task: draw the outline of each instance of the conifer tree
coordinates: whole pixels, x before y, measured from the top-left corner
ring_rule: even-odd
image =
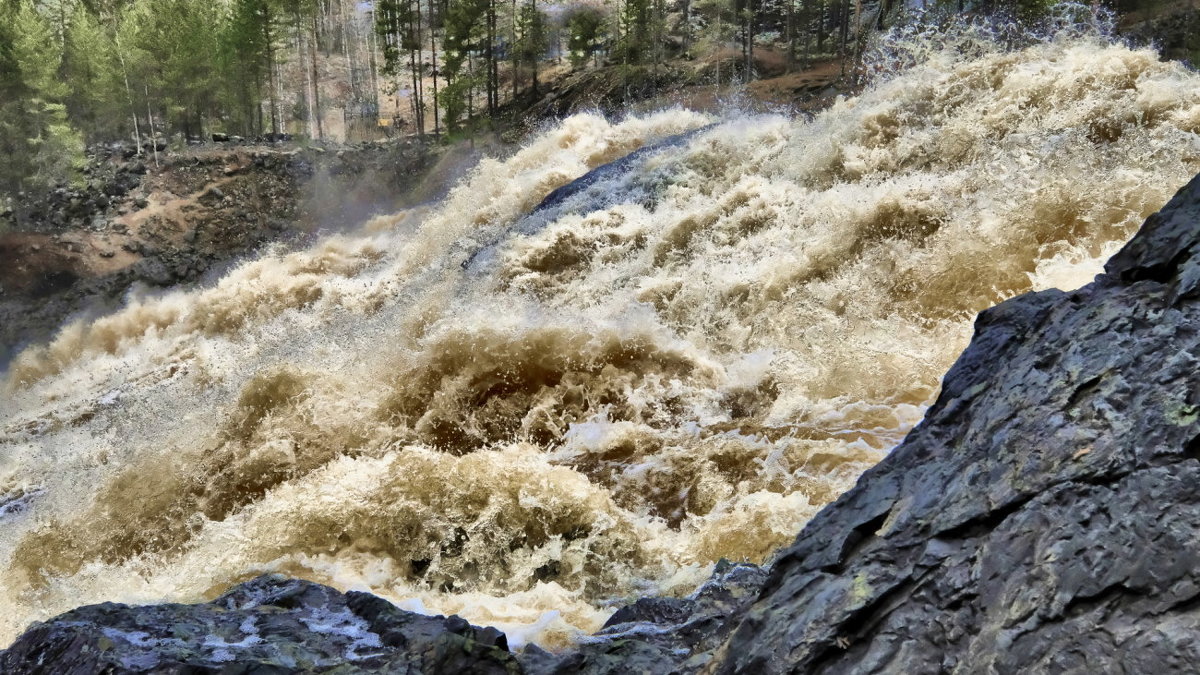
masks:
[[[572,12],[567,19],[569,57],[572,64],[577,68],[587,64],[589,60],[597,57],[604,40],[604,18],[600,11],[591,7],[585,7]]]
[[[474,90],[488,79],[476,71],[471,53],[483,53],[487,32],[487,17],[489,0],[450,0],[443,22],[443,71],[446,83],[441,95],[448,129],[453,132],[460,130],[462,122],[471,116]]]
[[[64,35],[62,64],[60,74],[67,88],[66,104],[70,120],[92,141],[103,140],[124,129],[126,120],[119,60],[112,40],[97,16],[82,3],[74,7]]]
[[[517,19],[517,36],[513,46],[514,82],[518,79],[517,75],[521,67],[527,67],[531,74],[531,98],[538,97],[538,61],[549,45],[549,34],[545,16],[537,7],[536,0],[529,0],[520,7]]]
[[[9,6],[0,16],[8,34],[0,44],[0,89],[11,93],[0,101],[0,142],[7,146],[3,183],[11,190],[54,184],[69,180],[82,160],[83,136],[69,123],[65,102],[70,87],[58,76],[62,58],[61,35],[52,24],[50,18],[40,13],[31,3],[20,2]]]

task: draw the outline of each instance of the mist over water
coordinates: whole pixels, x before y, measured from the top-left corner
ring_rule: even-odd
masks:
[[[1078,35],[1021,49],[930,49],[903,71],[806,122],[781,116],[707,116],[676,109],[618,121],[580,114],[548,129],[507,160],[483,160],[441,204],[373,220],[360,231],[242,265],[210,288],[135,302],[114,315],[65,328],[52,344],[24,351],[9,367],[0,404],[0,638],[7,643],[30,621],[90,602],[196,601],[264,571],[282,571],[346,589],[370,590],[409,608],[448,613],[507,629],[515,645],[531,639],[552,646],[597,628],[617,603],[643,593],[687,592],[722,558],[762,561],[905,436],[936,394],[941,376],[968,341],[976,312],[1031,289],[1079,287],[1200,165],[1200,77],[1153,54]],[[698,128],[683,142],[648,152],[552,207],[526,217],[552,190],[641,148]]]

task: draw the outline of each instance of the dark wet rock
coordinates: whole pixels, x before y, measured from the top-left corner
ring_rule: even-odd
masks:
[[[711,125],[679,134],[641,148],[618,160],[599,166],[573,181],[550,192],[534,210],[531,215],[552,210],[554,216],[561,215],[563,205],[573,198],[586,194],[588,198],[583,204],[572,204],[577,212],[588,213],[627,199],[628,195],[623,191],[611,190],[611,184],[614,179],[644,165],[647,160],[668,150],[685,144],[701,133],[710,129]]]
[[[616,625],[638,623],[648,623],[658,625],[669,625],[681,623],[687,619],[695,609],[696,601],[689,599],[666,597],[651,597],[637,600],[634,604],[623,607],[615,612],[604,625],[606,629]]]
[[[46,623],[35,624],[6,651],[0,653],[0,672],[15,674],[30,673],[87,674],[105,672],[204,673],[278,673],[335,671],[339,673],[477,673],[485,675],[520,672],[499,631],[474,627],[458,617],[432,617],[406,612],[379,598],[363,593],[341,593],[323,585],[275,576],[265,576],[238,586],[211,603],[192,605],[167,604],[141,607],[109,603],[79,608]]]
[[[588,213],[604,209],[619,202],[634,202],[651,203],[657,199],[664,180],[659,172],[644,170],[650,160],[670,149],[684,145],[713,126],[709,125],[671,136],[640,148],[621,158],[595,168],[576,179],[550,192],[530,213],[518,220],[500,236],[476,250],[462,263],[463,268],[478,273],[492,262],[501,243],[511,236],[529,236],[535,234],[564,215],[570,213]]]
[[[1017,297],[981,314],[972,343],[945,378],[943,392],[922,423],[888,458],[863,476],[856,487],[818,515],[774,565],[763,591],[721,653],[721,672],[1098,672],[1189,672],[1200,659],[1200,491],[1200,306],[1194,298],[1200,258],[1200,177],[1183,189],[1109,264],[1094,284],[1073,293],[1050,291]]]
[[[626,673],[666,673],[678,670],[693,671],[707,664],[735,624],[734,620],[755,597],[766,577],[766,570],[751,564],[732,564],[722,561],[716,567],[710,580],[688,598],[645,598],[615,612],[602,630],[563,654],[551,654],[539,649],[527,649],[522,658],[527,673],[535,674],[602,673],[615,675]]]

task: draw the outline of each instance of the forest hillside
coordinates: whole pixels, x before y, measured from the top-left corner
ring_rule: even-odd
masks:
[[[0,169],[0,196],[82,181],[87,147],[120,141],[149,157],[158,149],[218,140],[364,141],[413,134],[462,136],[526,125],[531,121],[591,107],[613,112],[643,99],[703,106],[744,93],[755,101],[786,105],[853,91],[874,34],[919,15],[927,22],[968,15],[1027,21],[1046,20],[1053,3],[1037,0],[567,0],[0,0],[0,152],[8,159]],[[1121,0],[1115,7],[1138,40],[1159,42],[1172,58],[1190,59],[1198,51],[1194,3],[1159,0]]]

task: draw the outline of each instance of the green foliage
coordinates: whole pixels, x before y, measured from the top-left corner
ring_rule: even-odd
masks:
[[[413,0],[378,0],[376,4],[376,29],[379,35],[382,48],[383,64],[383,73],[390,75],[398,75],[400,71],[404,52],[420,48],[415,29],[416,19],[415,4]]]
[[[511,56],[514,73],[514,83],[518,72],[522,67],[527,68],[532,75],[532,92],[537,93],[537,64],[549,46],[549,32],[545,15],[536,7],[536,0],[531,0],[520,6],[516,18],[516,33]]]
[[[114,127],[121,128],[126,108],[120,63],[112,38],[96,15],[80,5],[75,7],[65,31],[61,72],[68,91],[65,101],[70,119],[92,140],[103,140],[111,134]]]
[[[533,67],[545,52],[549,44],[549,34],[545,14],[537,9],[535,2],[531,0],[520,7],[517,19],[517,34],[513,49],[514,58],[517,62]]]
[[[619,37],[615,45],[615,56],[623,64],[629,66],[637,66],[659,61],[663,56],[663,45],[660,38],[665,32],[665,9],[661,0],[622,0],[617,17],[617,32]]]
[[[0,173],[0,190],[11,190],[55,184],[73,179],[73,172],[83,161],[83,136],[69,123],[65,101],[70,89],[58,74],[62,62],[63,46],[48,19],[29,3],[0,6],[0,79],[0,142],[0,150],[6,155]]]
[[[442,89],[440,98],[444,113],[444,120],[451,133],[460,131],[468,113],[468,97],[472,91],[482,86],[484,77],[478,73],[465,72],[450,79],[448,84]]]
[[[259,118],[264,89],[268,85],[274,54],[279,48],[278,12],[274,11],[269,0],[233,0],[218,40],[218,68],[223,86],[220,93],[230,118],[232,127],[248,135],[262,130]]]
[[[607,38],[605,31],[605,22],[603,14],[594,7],[585,7],[573,12],[567,17],[568,39],[568,48],[572,65],[578,68],[584,66],[601,48]]]
[[[136,62],[143,77],[137,79],[149,83],[150,94],[166,115],[168,122],[185,131],[198,133],[202,117],[217,110],[219,86],[216,65],[220,51],[219,21],[213,21],[212,3],[207,0],[135,0],[129,11],[128,21],[133,25]]]
[[[443,61],[442,71],[447,83],[441,94],[441,103],[444,109],[446,125],[451,132],[458,132],[470,109],[468,101],[473,91],[484,85],[485,77],[483,73],[471,68],[471,53],[482,54],[486,37],[486,17],[489,0],[451,0],[443,19]]]

